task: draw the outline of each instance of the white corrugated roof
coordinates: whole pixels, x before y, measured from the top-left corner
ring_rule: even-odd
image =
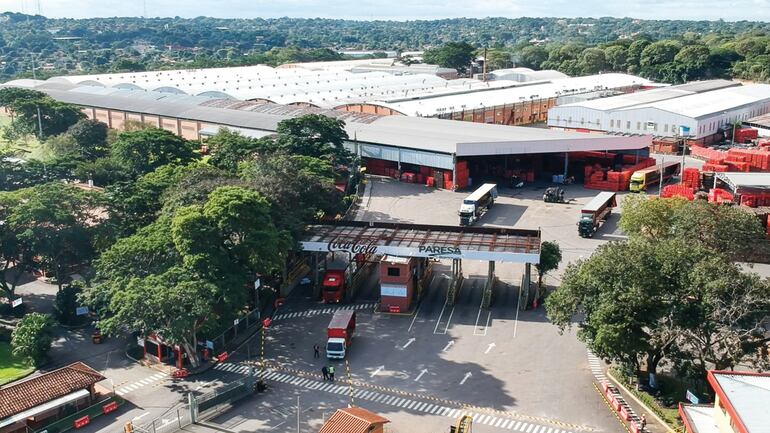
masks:
[[[680,90],[675,88],[662,88],[638,92],[626,94],[605,98],[601,98],[562,105],[562,107],[580,107],[603,111],[607,111],[619,109],[627,107],[634,107],[639,105],[693,94],[693,92]]]
[[[693,433],[721,433],[715,422],[714,413],[715,408],[712,406],[688,405],[683,405],[682,409],[690,425],[693,429]]]
[[[460,94],[435,96],[430,94],[420,98],[407,100],[397,99],[383,99],[375,102],[380,105],[393,109],[410,116],[432,116],[444,113],[510,104],[537,99],[545,99],[570,94],[584,93],[598,90],[620,88],[651,83],[647,80],[633,75],[611,73],[554,80],[535,84],[525,83],[505,88],[480,92],[468,92]]]
[[[723,372],[712,372],[713,376],[749,433],[767,432],[770,425],[770,382],[770,375],[744,374],[734,374]]]
[[[650,103],[632,107],[629,109],[646,108],[653,108],[693,118],[697,118],[720,113],[763,101],[770,101],[770,85],[764,84],[754,84],[737,87],[731,87]]]

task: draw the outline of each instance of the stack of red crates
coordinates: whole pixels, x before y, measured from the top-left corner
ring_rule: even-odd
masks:
[[[740,149],[734,148],[729,150],[728,153],[732,159],[736,159],[736,157],[743,157],[743,159],[750,167],[752,169],[756,171],[770,171],[770,152],[764,147],[757,149]]]
[[[692,201],[694,198],[694,190],[693,188],[683,184],[674,184],[665,186],[661,192],[661,197],[666,198],[678,197],[682,197]]]
[[[734,135],[733,140],[737,143],[745,143],[758,138],[758,130],[751,128],[743,128],[734,130]]]
[[[452,171],[444,171],[443,174],[443,181],[444,189],[451,190],[453,189],[452,176]]]
[[[455,176],[456,186],[459,189],[468,187],[469,177],[469,170],[467,161],[459,161],[455,164],[456,174]]]
[[[699,190],[701,186],[701,180],[700,171],[696,168],[689,167],[683,169],[682,174],[682,184],[694,190]]]
[[[389,176],[393,177],[391,170],[395,169],[397,166],[394,162],[377,159],[366,159],[364,162],[368,173],[374,175]]]
[[[740,197],[740,203],[742,206],[753,207],[770,206],[770,193],[743,193]]]
[[[631,177],[635,171],[649,167],[655,164],[655,160],[651,158],[641,158],[637,164],[633,165],[623,165],[623,171],[610,171],[605,169],[599,164],[590,165],[585,167],[584,172],[585,177],[584,188],[613,191],[624,191],[628,189]],[[629,162],[634,161],[636,157],[630,157]]]
[[[727,157],[727,153],[720,151],[700,146],[692,146],[690,149],[690,155],[697,158],[705,160],[714,160],[716,164],[720,164]]]
[[[734,199],[733,195],[729,192],[723,189],[719,188],[712,188],[708,194],[708,200],[710,203],[714,203],[718,204],[723,203],[732,203]]]

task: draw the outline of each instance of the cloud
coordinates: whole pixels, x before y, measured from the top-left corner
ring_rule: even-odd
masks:
[[[306,17],[343,18],[369,20],[378,19],[406,20],[467,17],[506,17],[513,18],[525,16],[536,17],[600,17],[607,16],[649,19],[718,20],[770,20],[770,0],[737,0],[726,4],[722,1],[710,0],[697,1],[691,0],[678,1],[666,0],[630,0],[610,2],[605,0],[553,0],[536,2],[529,0],[419,0],[392,0],[388,2],[368,0],[190,0],[183,2],[176,0],[145,0],[149,16],[178,16],[185,17],[208,16],[230,18],[283,17]],[[143,0],[124,1],[110,0],[39,0],[43,14],[52,17],[69,17],[142,16]],[[37,11],[36,0],[0,0],[0,9],[33,13]]]

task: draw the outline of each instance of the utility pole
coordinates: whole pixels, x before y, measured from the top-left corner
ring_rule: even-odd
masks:
[[[42,122],[41,111],[39,105],[36,105],[38,123],[38,127],[39,139],[42,140],[43,138]],[[37,81],[36,74],[36,65],[33,53],[29,53],[32,61],[32,66],[33,80]]]
[[[297,399],[297,433],[300,433],[300,397],[298,394]]]
[[[663,184],[663,174],[665,158],[665,154],[662,154],[661,165],[660,163],[659,182],[659,186],[658,197],[661,197]]]
[[[485,47],[484,50],[484,57],[483,70],[482,74],[483,80],[485,83],[487,80],[487,47]]]

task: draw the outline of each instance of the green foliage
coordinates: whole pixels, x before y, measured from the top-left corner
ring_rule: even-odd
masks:
[[[629,236],[629,241],[612,243],[602,246],[588,259],[569,266],[562,280],[562,286],[547,299],[546,307],[550,320],[562,329],[571,326],[574,314],[583,313],[578,335],[599,355],[639,369],[642,359],[649,373],[654,373],[661,362],[671,362],[679,373],[701,380],[707,368],[727,369],[739,364],[751,363],[758,368],[769,367],[762,348],[770,339],[763,333],[760,323],[770,310],[770,283],[740,269],[732,262],[764,247],[764,235],[754,216],[737,208],[713,205],[703,201],[668,200],[626,197],[620,225]]]
[[[13,207],[6,221],[9,231],[13,232],[18,242],[25,246],[29,253],[40,258],[42,266],[50,271],[55,275],[60,288],[67,270],[90,259],[94,253],[93,244],[97,229],[102,217],[99,212],[99,197],[95,194],[58,182],[37,186],[27,191],[23,200]]]
[[[538,285],[542,286],[542,279],[544,275],[553,270],[557,269],[562,259],[562,254],[559,246],[556,242],[546,241],[541,243],[540,260],[535,266],[538,272]]]
[[[0,386],[21,378],[33,372],[34,367],[27,358],[15,356],[13,355],[10,344],[10,335],[0,334]]]
[[[15,136],[24,133],[38,133],[41,126],[43,137],[48,137],[66,132],[69,127],[86,117],[76,106],[60,102],[40,92],[32,90],[19,88],[1,88],[0,93],[0,106],[5,106],[14,113],[13,129]],[[42,121],[42,125],[38,124],[38,112]]]
[[[96,120],[82,119],[67,130],[67,135],[71,137],[76,144],[75,154],[79,157],[88,160],[94,160],[98,158],[106,156],[108,152],[107,145],[107,141],[108,129],[105,123]]]
[[[240,168],[240,173],[245,183],[263,195],[271,204],[273,219],[280,229],[289,231],[297,239],[305,224],[325,215],[334,215],[342,211],[342,194],[334,185],[334,172],[330,163],[326,160],[305,156],[278,154],[263,156],[242,164]]]
[[[137,176],[148,173],[161,166],[169,164],[183,165],[189,163],[198,158],[198,155],[194,152],[192,143],[168,131],[156,128],[149,128],[140,130],[123,132],[118,135],[110,150],[112,159],[127,172]]]
[[[238,164],[254,156],[258,151],[270,149],[276,147],[271,139],[258,139],[246,137],[239,133],[231,131],[227,129],[223,129],[206,141],[211,153],[211,158],[207,161],[212,165],[223,170],[233,173],[237,170]]]
[[[54,304],[54,313],[57,320],[64,325],[76,325],[81,323],[85,320],[87,320],[87,316],[76,316],[76,308],[80,306],[77,300],[78,295],[83,291],[84,283],[80,281],[74,281],[63,286],[61,290],[57,292]]]
[[[436,64],[442,66],[456,69],[460,72],[465,72],[474,58],[476,48],[466,42],[449,42],[439,47],[426,50],[423,55],[423,59],[425,63]]]
[[[35,313],[30,313],[24,316],[12,333],[11,343],[13,354],[20,357],[28,358],[39,364],[45,358],[53,341],[53,334],[54,322],[51,316],[47,314]]]
[[[344,142],[349,138],[345,129],[344,121],[334,118],[316,114],[309,114],[300,117],[284,120],[279,123],[277,129],[278,136],[276,140],[278,148],[288,153],[331,160],[334,164],[348,164],[353,157],[344,147]]]

